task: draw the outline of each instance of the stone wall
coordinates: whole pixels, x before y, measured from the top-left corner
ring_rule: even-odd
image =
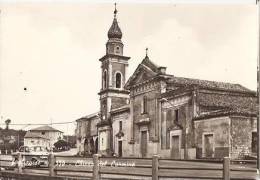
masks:
[[[149,131],[150,131],[149,135],[149,139],[150,141],[154,140],[155,134],[155,133],[154,129],[156,128],[155,125],[155,121],[157,120],[158,110],[157,106],[158,106],[157,102],[157,98],[158,94],[159,93],[157,89],[155,89],[148,92],[135,96],[133,100],[133,112],[134,128],[136,129],[135,134],[135,139],[138,144],[139,142],[139,125],[135,124],[137,123],[144,119],[149,118],[150,123],[149,126]],[[147,110],[144,114],[144,112],[142,112],[143,107],[142,107],[144,96],[146,96],[147,104]]]
[[[118,156],[118,141],[122,141],[122,156],[125,157],[129,157],[131,153],[130,153],[129,149],[129,145],[128,143],[131,137],[130,136],[130,132],[129,115],[129,111],[123,111],[125,112],[118,113],[113,115],[112,121],[113,137],[113,146],[114,154],[115,152]],[[121,134],[119,134],[120,132],[119,124],[120,120],[122,123],[122,127]]]
[[[189,93],[186,95],[169,98],[167,101],[163,101],[162,104],[161,122],[160,123],[161,132],[160,155],[161,155],[166,158],[171,158],[171,131],[173,134],[175,130],[180,131],[180,137],[181,143],[180,150],[182,153],[180,157],[183,159],[183,158],[195,158],[194,153],[195,149],[194,140],[194,132],[192,123],[193,111],[192,100]],[[185,157],[184,156],[185,147],[187,148]]]
[[[231,157],[234,159],[241,159],[245,158],[245,156],[252,154],[252,132],[256,132],[257,130],[256,122],[256,118],[233,116],[231,118]]]
[[[203,158],[205,157],[204,150],[204,144],[203,140],[205,135],[212,134],[213,136],[213,158],[222,158],[225,156],[229,156],[229,149],[230,143],[229,139],[230,135],[230,118],[228,117],[218,117],[214,118],[198,120],[194,121],[195,129],[195,141],[197,152],[197,158]]]
[[[112,109],[118,108],[122,106],[127,104],[127,102],[128,98],[116,97],[112,97],[111,99],[111,103]]]

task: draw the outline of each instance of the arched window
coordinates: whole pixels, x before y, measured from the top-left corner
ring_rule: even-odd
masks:
[[[116,73],[116,88],[121,88],[121,73],[117,72],[119,73]]]
[[[105,70],[103,74],[103,87],[104,89],[107,88],[107,71]]]
[[[116,54],[119,54],[120,53],[120,49],[118,45],[116,48]]]

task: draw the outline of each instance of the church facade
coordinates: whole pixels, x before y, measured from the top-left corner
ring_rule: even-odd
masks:
[[[102,78],[102,86],[99,93],[100,99],[100,109],[95,113],[78,119],[76,131],[78,153],[84,155],[91,155],[94,153],[99,153],[105,156],[142,157],[150,157],[154,154],[159,154],[161,158],[183,159],[206,158],[221,158],[225,156],[229,156],[233,158],[243,158],[252,155],[256,152],[256,131],[257,107],[257,99],[256,92],[250,90],[238,84],[227,83],[178,77],[166,73],[166,67],[157,65],[146,55],[135,71],[127,81],[126,76],[128,64],[130,57],[123,55],[124,45],[122,41],[122,33],[117,21],[117,11],[115,8],[113,21],[108,33],[108,40],[106,44],[106,54],[100,58]]]

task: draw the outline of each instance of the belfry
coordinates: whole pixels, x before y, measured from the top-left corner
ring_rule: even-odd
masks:
[[[128,66],[128,61],[131,57],[123,56],[123,48],[124,46],[121,40],[122,36],[122,33],[117,20],[117,11],[115,3],[114,18],[112,24],[108,32],[108,40],[106,44],[106,53],[103,57],[99,59],[101,63],[102,83],[101,91],[99,92],[100,98],[100,114],[101,120],[99,124],[98,123],[98,128],[100,147],[99,149],[101,153],[106,154],[111,154],[112,144],[113,144],[112,139],[113,135],[111,129],[112,126],[111,121],[111,110],[122,106],[127,104],[129,97],[129,91],[125,90],[124,87],[126,79],[126,70]]]

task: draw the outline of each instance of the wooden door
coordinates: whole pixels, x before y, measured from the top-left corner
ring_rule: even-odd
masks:
[[[118,141],[118,156],[121,157],[122,157],[122,141]]]
[[[141,134],[141,155],[142,157],[146,157],[147,153],[147,131],[142,131]]]
[[[205,153],[205,157],[210,158],[212,158],[214,153],[213,144],[213,134],[207,134],[209,135],[205,135],[204,138],[204,145]]]
[[[180,140],[179,136],[172,136],[171,141],[172,139],[172,142],[171,155],[173,159],[180,159]]]
[[[251,145],[252,153],[256,153],[257,151],[257,132],[252,132],[252,140]]]

